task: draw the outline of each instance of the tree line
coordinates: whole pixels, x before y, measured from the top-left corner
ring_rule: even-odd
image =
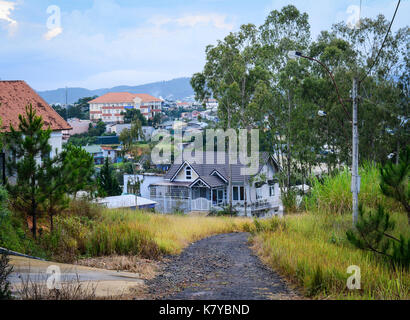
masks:
[[[381,14],[374,19],[366,18],[361,19],[359,28],[350,28],[343,22],[334,24],[331,29],[322,31],[316,39],[312,41],[307,13],[300,12],[293,4],[279,10],[272,11],[261,26],[250,24],[242,25],[239,31],[231,33],[215,45],[209,45],[206,49],[206,63],[202,71],[193,75],[191,82],[199,102],[211,97],[217,99],[219,104],[218,116],[221,121],[220,126],[225,129],[231,128],[260,129],[260,150],[273,152],[283,167],[282,186],[288,190],[291,185],[305,181],[317,166],[325,164],[329,174],[351,163],[351,93],[353,77],[361,78],[359,104],[359,146],[360,162],[371,161],[385,163],[389,157],[399,161],[399,154],[406,146],[409,139],[408,107],[409,71],[409,28],[405,27],[387,35],[383,50],[379,50],[391,23]],[[338,88],[337,92],[329,75],[323,66],[307,59],[290,60],[288,56],[288,51],[297,51],[322,62],[333,75]]]

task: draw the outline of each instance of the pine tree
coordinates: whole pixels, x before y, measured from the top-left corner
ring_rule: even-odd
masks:
[[[66,180],[61,159],[61,155],[57,155],[54,159],[45,159],[43,169],[41,172],[41,177],[39,180],[39,186],[41,189],[41,208],[43,212],[47,212],[50,220],[50,227],[51,233],[54,229],[53,218],[63,210],[67,208],[69,203],[69,199],[66,194],[68,180]]]
[[[99,195],[102,196],[116,196],[121,194],[121,189],[114,173],[113,169],[110,165],[109,159],[107,158],[106,157],[104,164],[99,173],[97,178],[99,189]]]
[[[71,144],[66,144],[61,155],[61,161],[62,171],[65,179],[66,191],[68,194],[73,195],[75,199],[77,194],[80,191],[88,191],[92,194],[95,190],[95,182],[93,178],[95,172],[93,156],[82,148]]]
[[[37,219],[40,211],[39,210],[44,200],[40,186],[46,161],[41,161],[50,157],[51,147],[48,142],[51,135],[51,128],[43,130],[44,123],[41,116],[37,116],[31,104],[26,107],[26,116],[19,115],[19,124],[16,130],[10,123],[10,133],[6,135],[6,141],[9,152],[8,171],[11,176],[17,173],[17,179],[16,183],[8,183],[7,188],[10,194],[14,208],[22,213],[32,217],[32,229],[33,237],[36,238],[37,232]]]
[[[349,230],[346,232],[347,238],[353,245],[360,249],[373,252],[383,256],[389,259],[394,263],[401,265],[408,268],[410,264],[410,239],[406,238],[402,235],[398,238],[391,234],[395,227],[395,223],[390,220],[390,216],[381,205],[375,213],[371,211],[367,212],[360,205],[358,221],[354,229]]]
[[[384,195],[392,198],[400,202],[403,206],[407,212],[409,224],[410,224],[410,205],[409,201],[410,197],[409,171],[410,167],[410,147],[407,147],[402,153],[398,164],[394,164],[390,161],[380,170],[381,176],[381,180],[380,187]]]
[[[68,195],[72,195],[76,196],[77,192],[81,190],[94,191],[94,182],[92,178],[94,171],[94,161],[92,156],[82,148],[67,144],[62,152],[52,159],[44,159],[44,169],[39,183],[42,193],[41,203],[43,211],[47,213],[50,219],[51,232],[54,228],[53,217],[57,215],[68,207],[69,201]]]

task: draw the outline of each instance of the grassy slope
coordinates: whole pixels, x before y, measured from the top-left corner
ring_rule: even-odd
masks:
[[[99,209],[102,210],[98,216],[90,220],[75,216],[58,217],[56,220],[57,230],[54,234],[44,238],[42,242],[51,258],[63,262],[70,262],[82,256],[87,257],[93,257],[115,255],[134,255],[145,258],[155,259],[164,254],[177,254],[189,244],[205,237],[221,233],[235,232],[244,230],[244,225],[249,225],[250,220],[241,218],[209,217],[197,217],[155,214],[138,210],[119,210]]]
[[[255,248],[264,261],[269,265],[277,269],[295,283],[302,287],[306,295],[319,298],[350,299],[409,299],[410,279],[410,272],[401,270],[395,270],[387,263],[369,252],[364,252],[353,247],[346,239],[346,230],[352,226],[350,182],[350,175],[346,169],[334,178],[326,178],[323,184],[315,180],[311,196],[305,201],[308,213],[292,216],[287,216],[279,222],[273,220],[264,222],[254,239]],[[406,214],[399,203],[383,196],[379,187],[379,173],[377,167],[370,165],[366,165],[359,171],[362,177],[361,190],[359,198],[366,208],[376,208],[379,203],[384,205],[388,212],[392,212],[392,219],[396,221],[395,235],[402,234],[410,238],[410,229],[407,222]],[[358,265],[361,269],[361,290],[349,291],[346,287],[346,281],[349,276],[346,269],[351,265]]]
[[[126,232],[120,234],[123,239],[136,233],[144,235],[155,243],[162,253],[171,254],[176,254],[181,252],[181,250],[191,243],[201,239],[205,237],[221,233],[226,233],[239,231],[243,231],[243,225],[249,223],[249,219],[241,218],[215,217],[195,217],[174,215],[148,214],[142,211],[122,210],[104,210],[102,225],[104,230],[109,234],[117,228],[125,228]]]
[[[402,270],[395,271],[386,263],[369,252],[364,252],[353,247],[346,241],[345,232],[351,225],[351,215],[333,216],[313,214],[303,214],[295,216],[288,216],[280,222],[280,226],[273,228],[267,225],[271,222],[266,220],[266,230],[256,234],[253,240],[257,251],[264,262],[275,269],[288,278],[294,283],[301,287],[306,295],[318,298],[343,299],[409,299],[408,293],[410,288],[410,273]],[[349,291],[346,287],[346,282],[349,275],[346,270],[351,264],[361,267],[361,290]],[[407,225],[407,218],[402,214],[394,214],[394,218],[402,227]],[[408,229],[404,232],[410,233]]]

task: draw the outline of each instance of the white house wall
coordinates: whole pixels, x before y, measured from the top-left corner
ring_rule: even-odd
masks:
[[[57,150],[57,154],[61,152],[62,148],[62,142],[63,136],[62,131],[53,131],[49,140],[49,144],[51,145],[52,149],[52,150],[50,155],[52,159],[56,154],[56,148]]]
[[[187,166],[187,164],[186,163],[177,175],[174,180],[175,181],[181,182],[194,181],[198,178],[198,176],[195,171],[194,171],[191,166],[191,177],[193,177],[189,180],[186,179],[185,174],[185,169]]]

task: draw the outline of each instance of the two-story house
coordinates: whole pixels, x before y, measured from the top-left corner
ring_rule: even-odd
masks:
[[[157,202],[157,210],[164,213],[171,213],[178,210],[182,212],[219,210],[223,207],[228,205],[231,192],[232,196],[232,203],[239,215],[256,216],[268,216],[274,214],[282,214],[283,210],[277,176],[280,169],[276,160],[266,153],[261,153],[259,158],[260,162],[257,174],[252,176],[241,175],[241,169],[246,167],[238,162],[229,166],[229,160],[225,155],[225,164],[206,163],[206,158],[204,154],[204,161],[200,164],[185,161],[181,164],[173,164],[163,179],[164,180],[150,184],[150,199]],[[229,191],[229,178],[232,174],[232,189]]]

